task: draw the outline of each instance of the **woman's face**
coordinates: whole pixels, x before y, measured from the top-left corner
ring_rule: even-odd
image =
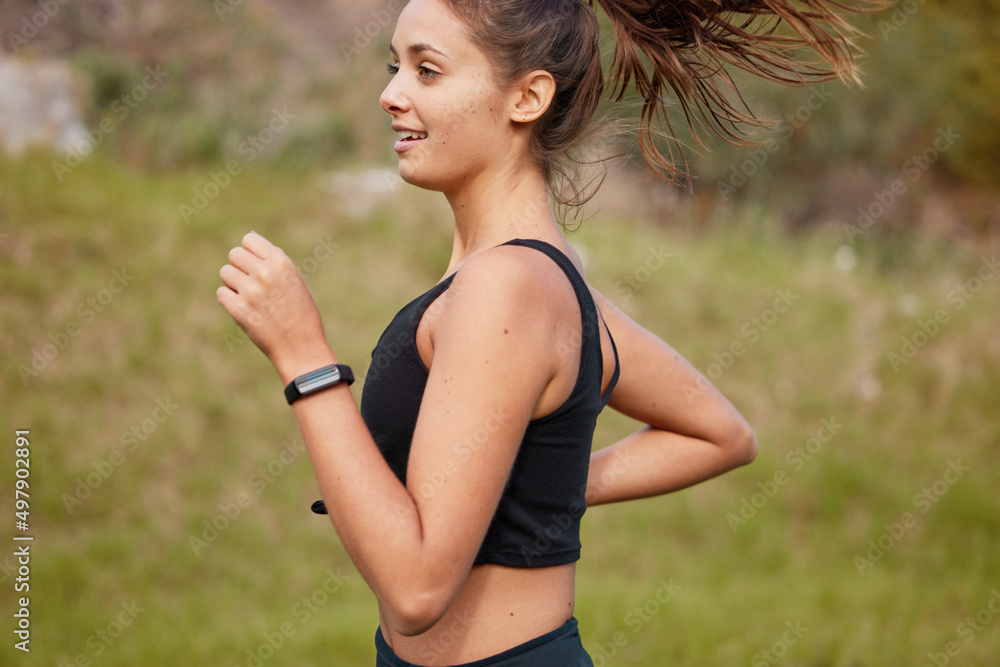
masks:
[[[405,181],[423,188],[449,193],[510,164],[514,131],[506,112],[507,96],[495,86],[491,77],[491,64],[484,53],[470,40],[465,25],[437,0],[412,0],[400,14],[391,45],[395,73],[380,98],[382,108],[393,117],[392,126],[398,133],[395,149],[399,158],[399,173]]]

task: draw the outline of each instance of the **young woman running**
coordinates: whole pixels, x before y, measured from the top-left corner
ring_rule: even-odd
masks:
[[[389,325],[373,352],[359,411],[347,387],[352,377],[326,340],[316,305],[288,256],[258,234],[248,233],[220,272],[219,301],[275,365],[303,434],[329,516],[346,550],[379,601],[378,667],[467,665],[573,667],[591,665],[573,619],[575,563],[580,555],[579,522],[585,508],[680,490],[751,461],[757,452],[753,431],[737,410],[671,347],[632,321],[584,281],[579,259],[562,235],[549,203],[581,193],[565,168],[565,154],[583,138],[605,88],[595,11],[581,0],[412,0],[401,12],[391,44],[391,79],[380,99],[398,136],[399,174],[410,184],[444,193],[455,215],[451,260],[440,282],[404,307]],[[653,143],[656,122],[671,91],[690,122],[700,114],[716,132],[737,141],[737,124],[756,121],[725,93],[736,94],[722,61],[789,85],[854,73],[847,28],[830,8],[848,9],[837,2],[764,0],[599,0],[616,31],[611,97],[620,99],[631,81],[642,97],[641,145],[648,164],[666,179],[681,180],[685,173]],[[591,454],[595,419],[605,404],[647,425],[624,440]],[[806,45],[824,64],[798,62],[789,49]],[[779,17],[791,30],[773,31]],[[692,402],[683,390],[701,388]]]

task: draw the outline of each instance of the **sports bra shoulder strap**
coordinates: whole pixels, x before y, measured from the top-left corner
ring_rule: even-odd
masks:
[[[528,247],[533,248],[545,254],[558,264],[570,281],[583,308],[585,320],[596,320],[596,305],[582,276],[570,259],[561,251],[547,242],[535,239],[514,239],[502,244]]]

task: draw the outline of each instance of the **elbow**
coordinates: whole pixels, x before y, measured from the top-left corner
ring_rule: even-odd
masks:
[[[447,601],[443,595],[435,591],[425,590],[411,590],[400,593],[388,606],[393,620],[394,630],[400,634],[407,637],[419,635],[425,633],[438,622],[447,610]]]
[[[743,419],[739,417],[726,423],[722,430],[716,433],[709,441],[716,446],[724,458],[728,469],[734,469],[751,463],[756,457],[758,450],[755,434],[749,424]]]
[[[733,458],[735,463],[735,467],[746,465],[750,463],[756,458],[758,451],[758,445],[754,432],[747,422],[743,422],[732,438],[730,447],[733,452]]]

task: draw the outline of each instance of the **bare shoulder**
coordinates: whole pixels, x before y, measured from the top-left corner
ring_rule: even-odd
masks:
[[[542,292],[553,282],[561,282],[565,280],[565,275],[557,263],[546,254],[530,247],[515,245],[501,245],[478,253],[469,259],[456,277],[457,281],[464,273],[466,279],[473,277],[487,277],[491,280],[500,281],[519,288],[529,287]]]
[[[456,273],[441,306],[452,315],[461,319],[492,320],[499,317],[526,325],[531,324],[533,330],[546,323],[550,326],[572,313],[576,303],[571,285],[560,267],[546,255],[531,248],[520,246],[499,246],[481,252],[467,260]]]

